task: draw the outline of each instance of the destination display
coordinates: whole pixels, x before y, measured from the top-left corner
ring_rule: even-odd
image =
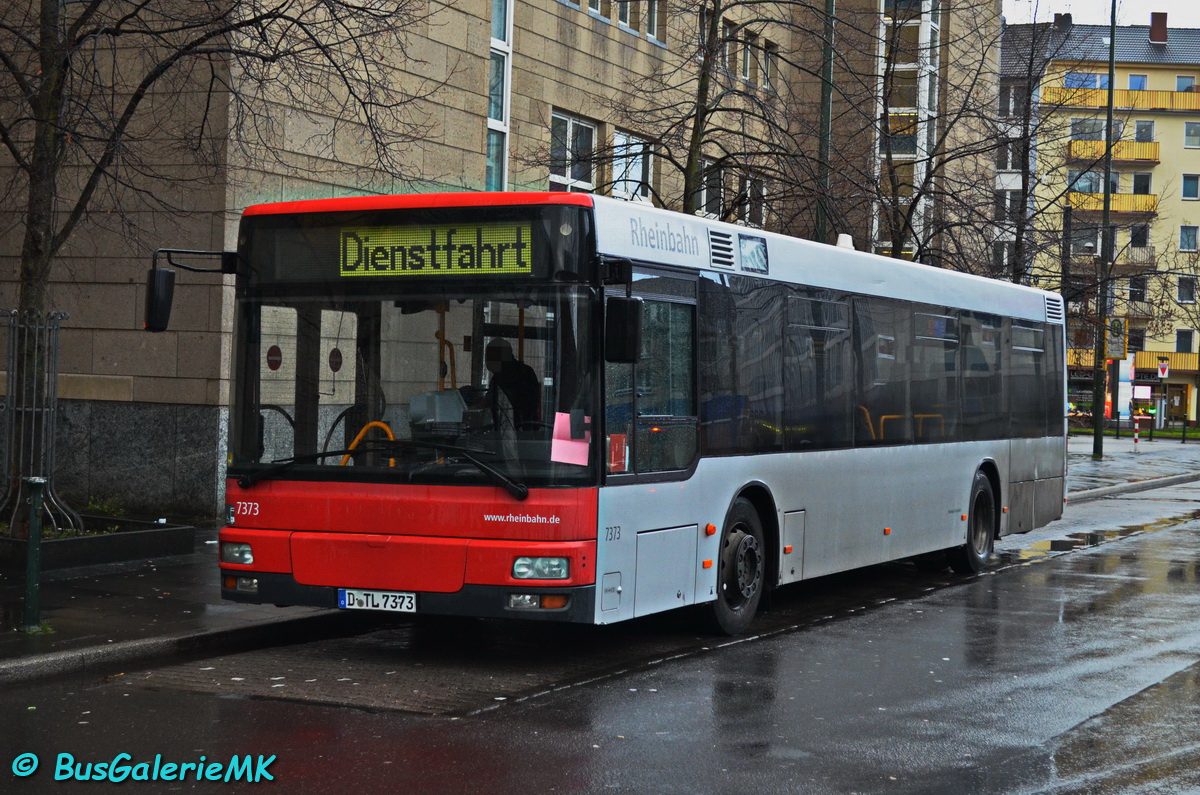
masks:
[[[430,226],[400,226],[344,227],[339,230],[339,273],[341,277],[411,277],[431,275],[463,275],[467,276],[532,275],[532,226],[528,223],[507,223],[461,224]]]

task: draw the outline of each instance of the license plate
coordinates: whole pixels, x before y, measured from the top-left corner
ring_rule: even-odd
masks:
[[[338,589],[338,607],[344,609],[355,609],[403,612],[416,612],[416,594],[411,592],[395,592],[371,590],[349,589]]]

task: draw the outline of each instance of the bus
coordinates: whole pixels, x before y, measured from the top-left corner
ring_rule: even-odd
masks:
[[[970,573],[986,567],[996,538],[1045,525],[1063,513],[1066,460],[1064,306],[1055,293],[589,194],[514,192],[355,197],[256,205],[243,211],[236,252],[223,260],[237,278],[225,523],[218,536],[222,596],[236,602],[606,624],[691,605],[721,633],[743,633],[768,589],[859,567],[907,559]],[[147,328],[165,328],[170,296],[156,262],[147,301]]]

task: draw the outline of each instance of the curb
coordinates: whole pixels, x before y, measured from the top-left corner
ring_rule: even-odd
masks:
[[[267,618],[239,627],[170,634],[158,637],[137,639],[0,661],[0,686],[74,674],[93,672],[103,667],[108,674],[116,666],[133,663],[142,668],[151,663],[187,656],[203,651],[206,655],[216,651],[277,645],[293,640],[296,633],[336,632],[342,634],[357,625],[338,610],[323,611],[307,615],[275,619]]]
[[[1067,504],[1076,504],[1090,501],[1118,494],[1146,491],[1200,480],[1200,472],[1197,472],[1118,484],[1067,494]]]

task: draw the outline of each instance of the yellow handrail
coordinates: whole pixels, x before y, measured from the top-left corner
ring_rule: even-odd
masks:
[[[391,428],[385,423],[381,421],[370,421],[361,429],[347,449],[352,452],[362,440],[370,429],[375,428],[380,428],[386,433],[390,441],[395,441],[395,437]],[[349,451],[341,459],[340,466],[345,466],[351,458]],[[389,466],[395,467],[395,462],[394,458],[389,458]]]

